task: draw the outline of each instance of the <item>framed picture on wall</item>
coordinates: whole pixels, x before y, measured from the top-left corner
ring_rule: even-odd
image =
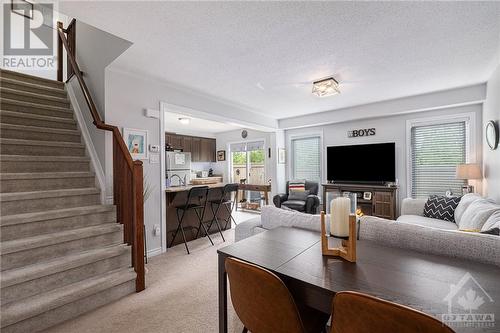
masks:
[[[123,137],[126,145],[133,159],[137,160],[148,159],[147,153],[148,141],[148,131],[146,130],[135,129],[127,128],[123,128]]]
[[[226,159],[226,151],[224,150],[219,150],[221,151],[217,151],[217,161],[225,161]]]
[[[284,148],[279,148],[278,151],[278,163],[281,164],[285,164],[286,162],[286,152]]]

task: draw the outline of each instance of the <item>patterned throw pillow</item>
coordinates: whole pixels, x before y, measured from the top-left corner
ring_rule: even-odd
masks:
[[[289,192],[298,191],[305,191],[305,180],[296,180],[292,181],[289,181],[289,187],[288,185]]]
[[[288,198],[288,200],[295,200],[302,201],[306,201],[307,197],[310,193],[310,191],[290,191]]]
[[[454,213],[456,208],[460,201],[461,197],[449,197],[433,195],[429,197],[424,207],[423,215],[426,217],[444,220],[452,222],[455,222],[454,217]]]

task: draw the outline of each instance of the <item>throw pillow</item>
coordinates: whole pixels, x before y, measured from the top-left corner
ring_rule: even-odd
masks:
[[[470,204],[477,200],[482,199],[482,198],[479,194],[475,193],[470,193],[463,195],[460,201],[455,210],[454,219],[455,217],[455,223],[459,224],[461,220],[462,216]]]
[[[305,180],[292,180],[294,181],[289,181],[289,185],[288,187],[289,193],[297,191],[305,191]]]
[[[496,211],[498,212],[495,212],[490,216],[481,229],[481,231],[486,231],[495,228],[500,228],[500,211]]]
[[[463,214],[458,224],[460,230],[481,230],[483,226],[492,214],[500,210],[500,205],[495,204],[493,201],[486,199],[480,199],[471,203]]]
[[[425,205],[423,215],[426,217],[455,222],[454,217],[454,213],[456,208],[460,201],[461,197],[449,197],[433,195],[434,196],[430,196]]]
[[[309,196],[310,191],[290,191],[289,193],[288,200],[293,200],[306,201],[308,194]]]
[[[489,230],[483,231],[480,232],[483,234],[488,234],[493,235],[500,236],[500,228],[496,227],[497,228],[493,228]]]

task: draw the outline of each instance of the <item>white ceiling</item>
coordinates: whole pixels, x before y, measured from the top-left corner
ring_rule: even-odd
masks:
[[[243,128],[235,124],[212,121],[185,115],[177,113],[165,112],[164,120],[165,124],[165,131],[172,132],[180,134],[200,136],[213,136],[217,133],[229,131],[238,129]],[[179,122],[179,118],[190,118],[190,123],[186,125]]]
[[[167,2],[123,2],[72,1],[60,3],[60,10],[97,27],[133,42],[133,46],[117,59],[113,66],[154,77],[253,109],[274,118],[283,118],[468,85],[486,81],[499,61],[500,31],[500,2]],[[333,97],[319,98],[312,95],[310,81],[333,74],[340,83],[342,94]]]

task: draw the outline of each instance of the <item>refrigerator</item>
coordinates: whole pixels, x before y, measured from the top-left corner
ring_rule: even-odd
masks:
[[[167,151],[166,154],[166,171],[167,183],[170,186],[176,186],[189,185],[191,178],[191,152],[179,152]],[[186,184],[182,184],[185,179]]]

